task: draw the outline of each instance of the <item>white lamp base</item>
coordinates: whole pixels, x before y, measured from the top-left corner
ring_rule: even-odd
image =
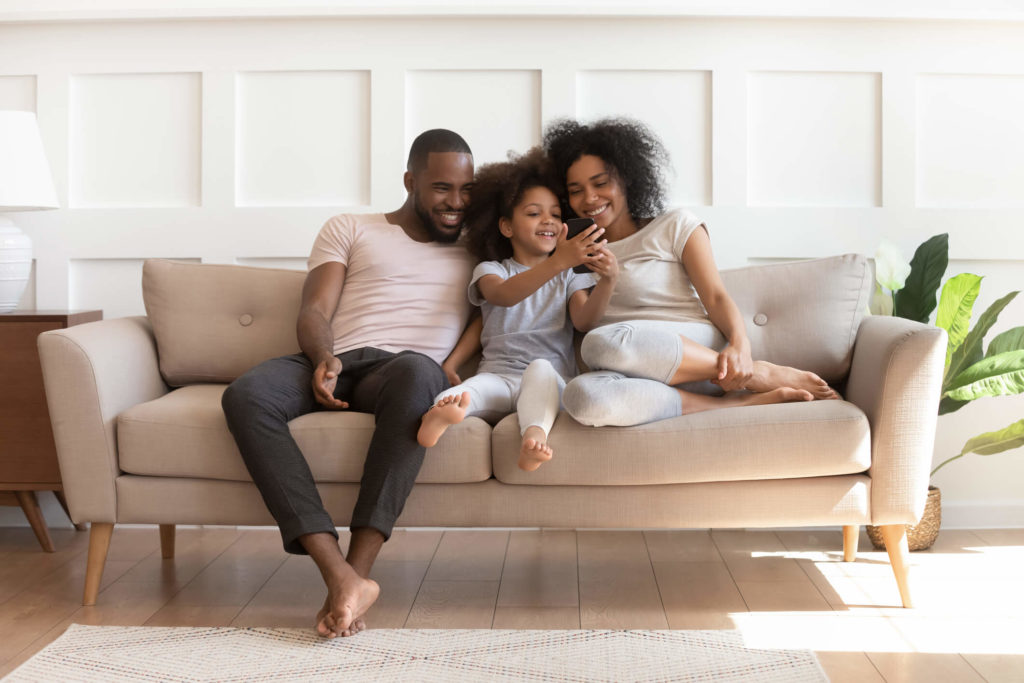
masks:
[[[0,216],[0,313],[12,311],[16,309],[24,293],[31,273],[32,261],[32,241],[14,223],[5,217]]]

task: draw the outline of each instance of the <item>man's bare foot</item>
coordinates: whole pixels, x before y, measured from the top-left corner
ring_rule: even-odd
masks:
[[[418,443],[425,447],[433,447],[450,425],[460,423],[464,419],[470,404],[470,396],[468,392],[464,392],[457,396],[453,395],[444,397],[440,400],[423,416],[417,436]]]
[[[813,372],[805,371],[790,367],[777,365],[766,361],[755,361],[753,378],[747,383],[745,388],[753,392],[765,393],[780,388],[786,388],[803,390],[809,392],[813,399],[838,399],[838,395],[825,381]]]
[[[551,460],[554,451],[546,444],[546,435],[540,427],[532,426],[527,428],[523,436],[518,464],[519,468],[525,471],[533,471],[537,469],[545,462]]]
[[[373,580],[361,577],[346,564],[347,570],[337,581],[328,583],[328,594],[323,607],[317,615],[316,629],[319,635],[329,639],[338,636],[347,637],[365,629],[365,624],[361,618],[379,596],[380,586]]]

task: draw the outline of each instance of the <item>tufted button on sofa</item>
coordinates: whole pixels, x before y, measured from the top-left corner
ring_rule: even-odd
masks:
[[[561,413],[549,437],[557,457],[532,474],[518,470],[519,428],[514,414],[493,425],[473,417],[448,430],[436,447],[430,448],[398,526],[637,528],[842,527],[846,560],[854,560],[859,524],[881,525],[904,606],[910,605],[904,525],[918,521],[925,505],[946,339],[941,329],[893,317],[864,317],[872,278],[864,256],[844,256],[723,271],[722,278],[747,321],[754,357],[814,371],[839,388],[845,400],[720,409],[632,427],[586,427]],[[67,500],[73,521],[92,524],[84,603],[95,604],[113,525],[123,523],[160,525],[165,556],[173,553],[174,527],[179,524],[265,525],[273,523],[243,464],[221,410],[220,397],[227,383],[265,359],[298,351],[295,324],[305,272],[152,260],[144,264],[143,287],[147,316],[112,319],[42,334],[39,344],[50,411]],[[374,421],[369,414],[322,411],[298,418],[289,425],[315,476],[322,499],[338,525],[348,525]]]

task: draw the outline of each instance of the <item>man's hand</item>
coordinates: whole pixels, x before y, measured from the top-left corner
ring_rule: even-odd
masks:
[[[726,392],[745,388],[753,375],[753,362],[749,348],[745,346],[739,347],[729,344],[718,355],[718,376],[712,382],[722,387]]]
[[[334,392],[338,378],[342,369],[342,363],[338,358],[333,357],[328,360],[320,362],[315,368],[312,381],[312,387],[316,401],[328,409],[339,410],[347,409],[349,404],[334,397]]]

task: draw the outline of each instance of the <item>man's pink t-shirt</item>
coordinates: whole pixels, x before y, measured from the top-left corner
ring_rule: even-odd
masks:
[[[452,350],[465,326],[471,309],[466,293],[474,262],[461,245],[418,242],[410,238],[401,227],[388,223],[383,214],[342,214],[328,219],[315,240],[308,263],[309,271],[328,262],[339,262],[347,267],[341,298],[332,320],[335,354],[367,346],[393,352],[411,350],[425,354],[440,364]]]

